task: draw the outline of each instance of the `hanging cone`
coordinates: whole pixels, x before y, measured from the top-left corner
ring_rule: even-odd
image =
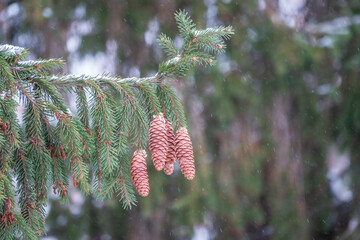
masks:
[[[174,131],[172,125],[169,120],[165,118],[165,121],[167,133],[168,146],[166,160],[165,164],[164,169],[165,174],[170,175],[173,173],[174,165],[176,158],[175,142],[175,138]]]
[[[164,168],[164,173],[167,175],[171,175],[173,173],[174,167],[174,163],[166,162]]]
[[[150,124],[149,137],[149,147],[152,155],[152,159],[156,170],[161,171],[164,167],[168,148],[167,135],[165,120],[162,114],[156,115]]]
[[[149,181],[146,164],[146,154],[144,150],[137,150],[132,157],[130,169],[131,175],[132,180],[135,187],[141,196],[146,197],[149,193],[150,188],[149,185]]]
[[[189,135],[186,129],[186,128],[181,127],[177,132],[175,139],[176,159],[178,160],[180,167],[181,171],[185,177],[189,180],[192,180],[195,176],[195,169],[193,151],[192,143]]]

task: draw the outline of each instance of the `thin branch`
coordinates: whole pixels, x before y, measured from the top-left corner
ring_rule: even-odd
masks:
[[[193,39],[190,39],[189,44],[186,50],[184,51],[182,52],[184,53],[182,53],[180,58],[184,56],[186,56],[186,52],[190,49],[192,42],[193,44]]]

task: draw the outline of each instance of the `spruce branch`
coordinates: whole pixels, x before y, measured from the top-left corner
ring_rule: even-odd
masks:
[[[214,65],[214,59],[213,55],[216,54],[223,53],[226,46],[224,40],[229,40],[231,36],[234,32],[232,26],[209,28],[202,30],[198,30],[186,12],[180,10],[175,15],[176,20],[181,37],[185,40],[181,50],[175,48],[175,46],[171,40],[165,35],[161,35],[158,41],[163,49],[171,58],[163,63],[159,66],[159,76],[168,77],[184,76],[188,71],[190,69],[198,64],[203,65]]]
[[[221,27],[199,30],[185,11],[179,11],[174,15],[180,34],[184,39],[184,45],[178,50],[172,39],[163,33],[157,41],[169,58],[159,65],[158,71],[154,76],[141,78],[123,78],[105,75],[94,76],[67,74],[52,75],[52,70],[62,67],[65,62],[61,59],[49,59],[27,60],[28,54],[24,48],[8,45],[0,45],[0,239],[11,239],[14,234],[25,239],[38,239],[44,234],[45,228],[44,222],[45,206],[50,188],[65,202],[67,198],[70,175],[73,185],[81,190],[84,194],[91,193],[100,199],[116,197],[121,201],[124,208],[131,208],[137,201],[132,181],[136,181],[136,186],[145,197],[149,192],[149,184],[140,181],[148,180],[144,150],[148,144],[150,122],[156,116],[164,121],[168,121],[177,130],[183,131],[187,124],[183,107],[174,89],[167,83],[167,79],[182,77],[192,68],[198,65],[210,66],[215,64],[215,54],[224,52],[225,42],[233,33],[232,27]],[[68,92],[76,97],[76,110],[72,113],[62,97],[62,92]],[[25,113],[18,119],[16,109],[19,104],[25,105]],[[159,140],[153,135],[152,144],[161,141],[163,148],[167,146],[165,138]],[[134,149],[141,154],[135,157],[135,164],[131,163]],[[139,165],[142,173],[136,172]],[[187,154],[190,149],[183,149]]]
[[[178,50],[177,50],[173,41],[173,40],[164,34],[161,34],[157,41],[159,44],[163,49],[166,54],[168,54],[169,57],[174,57],[178,55]]]

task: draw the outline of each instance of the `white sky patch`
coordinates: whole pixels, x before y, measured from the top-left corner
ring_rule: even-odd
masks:
[[[95,25],[93,20],[82,20],[80,21],[76,21],[71,24],[70,33],[72,34],[87,35],[91,33],[94,29],[94,25]]]
[[[336,180],[331,182],[331,189],[335,195],[340,201],[345,202],[349,202],[351,199],[352,201],[353,194],[352,192],[344,182],[342,179],[336,179]]]
[[[6,12],[7,10],[7,17],[10,18],[16,16],[20,13],[20,7],[18,3],[14,3],[8,6]]]
[[[220,55],[218,58],[218,64],[217,62],[218,68],[218,69],[221,73],[226,74],[228,74],[230,72],[231,68],[231,62],[229,58],[224,54],[225,55]]]
[[[299,12],[300,9],[305,5],[306,1],[304,0],[279,0],[279,7],[281,12],[281,16],[285,23],[287,25],[290,27],[295,27],[296,25],[296,19],[300,13]]]
[[[129,77],[140,77],[140,71],[138,67],[134,66],[130,68],[129,73]]]
[[[82,40],[80,36],[78,35],[72,35],[67,38],[66,45],[67,51],[70,53],[76,52],[78,49],[80,45]]]
[[[44,9],[42,13],[43,17],[48,18],[50,18],[53,14],[53,12],[51,8],[48,7]]]
[[[93,30],[94,26],[94,22],[90,20],[85,21],[83,20],[78,20],[80,21],[75,21],[71,24],[70,29],[67,35],[66,48],[69,53],[70,53],[69,58],[69,62],[73,63],[70,69],[75,69],[74,65],[75,63],[73,62],[78,61],[76,62],[83,61],[78,59],[78,57],[77,53],[76,53],[80,46],[82,41],[82,36],[84,36],[90,34]],[[76,71],[71,73],[77,73],[78,71],[77,69]],[[81,15],[81,13],[78,14]]]
[[[113,67],[109,62],[108,56],[104,53],[103,52],[99,52],[94,55],[86,54],[83,58],[79,58],[76,53],[74,56],[70,61],[70,72],[74,74],[83,74],[95,76],[101,74],[107,73],[111,73],[112,70],[113,72]]]
[[[265,0],[258,0],[258,7],[260,11],[264,11],[266,7],[266,3]]]
[[[46,237],[42,237],[41,239],[46,240],[58,240],[58,238],[51,236],[44,236]]]
[[[86,9],[85,5],[81,4],[79,5],[75,8],[74,13],[73,12],[75,18],[80,19],[85,17],[86,13]]]
[[[327,161],[328,169],[327,176],[330,182],[330,187],[336,199],[342,202],[347,202],[353,199],[353,194],[350,188],[350,177],[346,174],[346,170],[350,167],[350,155],[348,152],[340,153],[337,146],[334,143],[330,148],[328,154]]]
[[[107,72],[114,75],[115,73],[116,75],[116,65],[118,62],[117,52],[118,48],[117,42],[113,39],[109,40],[107,40],[106,45],[106,53],[108,60],[108,70]]]
[[[159,32],[159,24],[157,18],[156,18],[152,20],[148,23],[148,28],[146,32],[144,33],[144,37],[146,45],[150,46],[151,45],[155,42]]]
[[[217,0],[204,0],[205,5],[207,6],[206,19],[206,27],[212,27],[216,25],[218,25],[217,12],[218,14],[218,8],[216,4],[217,2]]]
[[[209,231],[205,226],[201,225],[196,225],[194,228],[194,234],[192,238],[192,240],[209,240],[210,238],[210,233]]]
[[[332,48],[334,45],[335,40],[331,37],[329,36],[325,36],[321,38],[318,41],[320,47],[325,47]]]
[[[281,12],[287,15],[292,15],[297,14],[298,10],[304,6],[305,2],[305,0],[279,0],[279,4]]]
[[[352,219],[351,219],[348,225],[348,230],[349,232],[353,232],[359,224],[359,220],[358,218],[354,218]]]
[[[305,28],[307,32],[314,33],[328,34],[335,35],[345,35],[349,33],[349,29],[348,28],[352,25],[360,25],[360,15],[355,15],[351,17],[347,16],[341,17],[339,17],[332,20],[320,23],[312,24],[311,23],[306,25]]]
[[[31,34],[27,33],[23,33],[16,36],[14,41],[17,45],[22,46],[27,46],[28,48],[32,48],[30,47],[34,45],[31,45],[32,44],[36,45],[35,44],[40,40],[37,37]],[[31,53],[30,51],[30,55],[31,57]],[[30,43],[31,43],[30,45],[29,44]]]
[[[118,50],[118,46],[116,41],[112,39],[107,40],[106,45],[106,52],[98,52],[94,55],[88,54],[82,57],[79,56],[78,51],[81,45],[82,41],[82,37],[88,35],[93,31],[94,27],[94,20],[81,20],[86,14],[86,9],[83,5],[79,5],[74,12],[74,17],[80,20],[72,22],[68,35],[66,45],[67,51],[70,53],[68,58],[69,64],[69,72],[73,74],[83,74],[93,76],[108,74],[112,75],[116,74],[116,64],[118,64],[117,54]],[[156,28],[157,23],[153,23],[151,26]],[[157,29],[159,29],[158,25]]]
[[[174,41],[175,47],[179,49],[183,46],[184,42],[183,38],[179,37],[181,36],[176,36],[174,39]]]
[[[106,53],[102,52],[99,52],[94,55],[90,54],[80,57],[77,52],[80,46],[82,41],[82,37],[89,34],[93,31],[94,27],[94,21],[90,20],[79,20],[72,23],[68,34],[66,45],[67,51],[70,53],[68,58],[69,64],[69,69],[70,73],[77,74],[83,74],[95,76],[101,74],[107,74],[105,73],[114,74],[115,72],[115,61],[114,61],[117,57],[117,45],[114,40],[110,40],[106,42]],[[84,6],[80,5],[75,9],[74,14],[75,17],[78,18],[85,16],[86,10]]]
[[[81,192],[74,188],[73,188],[68,191],[70,191],[69,196],[70,201],[69,206],[70,213],[74,215],[78,215],[81,213],[82,209],[82,205],[84,204],[85,200],[85,199]]]
[[[327,162],[329,167],[328,174],[329,179],[333,179],[337,177],[342,174],[345,170],[349,168],[350,164],[350,156],[348,152],[342,153],[339,152],[336,145],[331,145],[330,149],[329,150]]]

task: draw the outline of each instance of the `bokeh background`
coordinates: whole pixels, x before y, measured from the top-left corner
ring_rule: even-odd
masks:
[[[190,182],[184,178],[177,167],[170,178],[149,167],[151,191],[149,197],[140,199],[137,207],[124,211],[117,199],[100,202],[90,196],[84,197],[75,189],[70,189],[70,203],[61,205],[54,196],[48,205],[47,240],[64,239],[196,239],[289,240],[293,239],[330,240],[360,239],[360,51],[360,0],[354,0],[155,0],[86,0],[0,0],[0,42],[29,48],[32,58],[64,58],[67,63],[63,72],[93,75],[107,73],[128,77],[153,75],[164,56],[155,40],[161,31],[175,38],[176,44],[181,45],[173,15],[177,9],[186,9],[200,28],[218,25],[232,25],[236,33],[228,44],[225,54],[218,57],[217,65],[212,68],[199,68],[180,81],[172,81],[185,105],[196,158],[197,177]]]

